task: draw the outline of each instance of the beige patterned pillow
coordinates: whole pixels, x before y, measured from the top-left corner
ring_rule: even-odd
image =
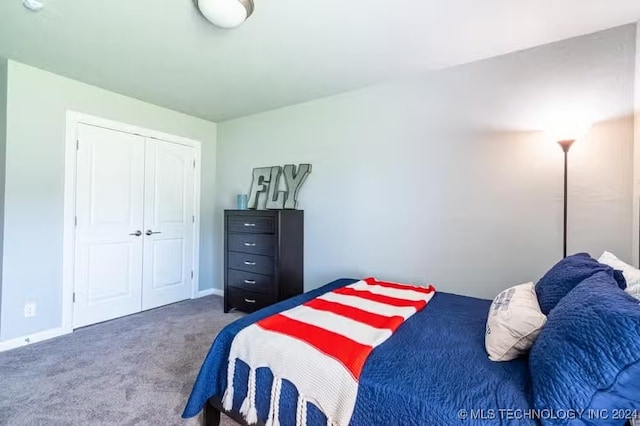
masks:
[[[494,300],[490,308],[486,329],[485,342],[486,351],[492,361],[510,361],[526,353],[532,346],[546,322],[546,316],[541,312],[533,283],[526,283],[508,289],[499,294]]]

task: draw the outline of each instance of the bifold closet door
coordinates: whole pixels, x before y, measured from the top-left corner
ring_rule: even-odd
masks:
[[[194,204],[195,198],[195,148],[178,144],[80,123],[78,130],[74,296],[74,327],[81,327],[191,298],[192,293],[195,228]]]
[[[195,148],[155,139],[147,139],[145,161],[144,262],[142,310],[144,310],[191,298],[193,273],[194,242]]]
[[[76,203],[76,227],[74,297],[74,327],[79,327],[123,316],[140,311],[142,302],[144,189],[145,138],[130,134],[88,125],[80,124],[78,128]]]

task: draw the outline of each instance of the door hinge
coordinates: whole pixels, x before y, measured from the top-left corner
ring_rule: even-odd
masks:
[[[73,303],[77,302],[76,301],[76,294],[74,291],[73,296]]]
[[[195,170],[196,166],[196,161],[194,158],[193,163],[193,167]]]
[[[192,223],[195,223],[195,215],[192,215]]]
[[[78,223],[78,219],[76,215],[74,218],[74,226],[76,226],[77,228]]]
[[[76,144],[76,149],[79,150],[79,139],[77,139]]]
[[[191,278],[193,281],[194,275],[194,273],[192,269],[191,274]]]

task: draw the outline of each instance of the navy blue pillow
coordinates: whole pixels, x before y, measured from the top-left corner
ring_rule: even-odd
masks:
[[[581,425],[585,424],[624,425],[631,412],[640,409],[640,302],[617,287],[608,272],[598,272],[581,283],[560,301],[550,314],[546,324],[530,352],[529,365],[531,375],[535,408],[566,412],[568,410],[586,410],[582,417],[573,421],[565,419],[542,419],[542,425]],[[597,412],[609,414],[606,420],[592,418]]]
[[[548,271],[538,282],[535,288],[539,304],[542,312],[547,316],[560,300],[585,279],[599,272],[605,272],[614,280],[613,283],[618,285],[622,289],[626,289],[626,282],[621,272],[599,262],[586,253],[580,253],[567,257],[559,262]]]

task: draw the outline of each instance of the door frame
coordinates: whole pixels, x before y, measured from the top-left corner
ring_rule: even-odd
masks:
[[[193,274],[191,299],[198,297],[199,279],[200,225],[201,173],[201,156],[202,142],[137,126],[106,119],[74,111],[68,110],[66,116],[65,164],[64,179],[63,252],[62,300],[62,329],[69,333],[73,331],[73,307],[75,256],[75,232],[77,164],[77,125],[84,124],[114,130],[192,147],[195,149],[194,204],[195,223],[194,228],[194,239]]]

